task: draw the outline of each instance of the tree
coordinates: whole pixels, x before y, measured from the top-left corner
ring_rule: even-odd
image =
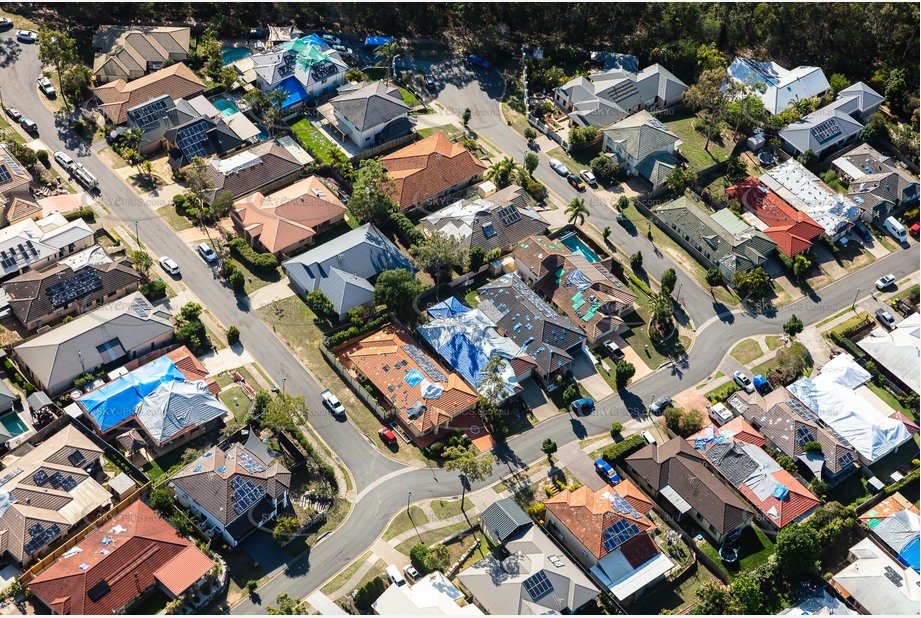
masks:
[[[232,346],[237,344],[240,340],[240,332],[238,327],[233,325],[228,327],[226,331],[226,337],[228,345]]]
[[[508,386],[503,374],[507,362],[498,354],[492,354],[489,358],[480,375],[480,382],[477,388],[478,394],[478,412],[486,424],[493,427],[501,417],[502,405],[508,395]]]
[[[643,261],[643,256],[642,252],[638,251],[630,255],[629,260],[631,269],[635,272],[642,269]]]
[[[605,242],[609,242],[608,240],[611,235],[612,232],[610,226],[605,226],[602,231],[602,235],[603,239]]]
[[[92,70],[87,66],[83,64],[74,64],[65,70],[64,74],[60,76],[61,91],[73,101],[78,102],[86,99],[92,94],[93,76]]]
[[[721,615],[740,614],[742,609],[739,604],[730,593],[729,588],[725,587],[719,581],[713,580],[705,583],[696,589],[695,594],[699,601],[693,612],[698,615]]]
[[[305,296],[305,304],[316,314],[320,316],[330,316],[336,313],[333,303],[323,291],[318,289],[310,292]]]
[[[209,211],[210,217],[216,220],[220,219],[229,214],[230,211],[235,201],[232,193],[228,190],[223,190],[215,196],[210,205]]]
[[[229,92],[233,90],[236,84],[237,78],[237,74],[235,69],[229,66],[224,66],[221,70],[218,81],[221,86],[225,91]]]
[[[355,175],[352,194],[349,203],[349,208],[353,215],[362,223],[371,222],[380,225],[387,221],[391,213],[397,211],[397,206],[392,198],[396,191],[396,186],[394,182],[378,159],[367,159],[362,161]]]
[[[167,519],[181,536],[190,536],[194,531],[194,526],[186,515],[181,512],[177,512],[171,517]]]
[[[782,529],[778,534],[775,546],[775,554],[778,567],[787,579],[791,581],[798,581],[816,571],[821,549],[816,533],[812,528],[799,523],[791,523]]]
[[[537,138],[538,134],[534,129],[529,126],[525,128],[523,133],[525,138],[531,143]]]
[[[462,119],[463,125],[466,129],[472,117],[472,113],[469,108],[465,108],[462,114]]]
[[[635,368],[633,364],[625,360],[621,359],[615,364],[613,372],[614,376],[615,384],[618,389],[622,389],[626,387],[635,374]]]
[[[601,154],[590,161],[590,167],[593,174],[600,183],[607,184],[614,182],[619,175],[623,173],[623,168],[614,158]]]
[[[672,268],[667,268],[662,274],[660,280],[661,288],[663,293],[670,296],[671,293],[674,289],[677,282],[677,276],[676,271]]]
[[[805,453],[816,454],[821,454],[823,451],[822,447],[820,443],[816,441],[810,441],[803,444],[803,450]]]
[[[584,224],[586,219],[590,216],[590,212],[583,198],[577,198],[572,199],[566,207],[565,212],[568,216],[567,220],[571,224],[580,225]]]
[[[202,64],[202,70],[210,79],[217,80],[220,78],[223,67],[223,56],[221,50],[221,45],[217,38],[214,30],[208,29],[199,39],[196,48],[196,54],[197,58]]]
[[[24,145],[14,141],[10,141],[6,143],[6,148],[16,159],[18,161],[28,169],[33,170],[38,160],[36,151]]]
[[[262,415],[272,399],[272,394],[268,391],[262,389],[257,391],[254,397],[252,406],[250,412],[254,417],[258,417]]]
[[[840,73],[833,73],[829,79],[830,89],[832,98],[834,98],[838,93],[846,88],[850,85],[850,80],[844,75]]]
[[[797,254],[793,261],[793,273],[798,278],[802,276],[812,265],[812,263],[806,255],[802,254]]]
[[[653,322],[662,326],[666,326],[671,324],[671,320],[673,313],[672,299],[664,293],[659,294],[653,294],[651,297],[651,309]]]
[[[146,158],[142,158],[138,163],[138,169],[140,173],[144,176],[148,183],[148,184],[152,186],[154,182],[153,169],[153,165],[151,161]]]
[[[542,452],[547,456],[548,460],[552,462],[553,455],[558,449],[557,445],[552,439],[548,438],[543,441],[541,448]]]
[[[748,176],[749,172],[747,164],[743,158],[733,155],[728,158],[726,162],[726,172],[729,179],[733,182],[739,182]]]
[[[718,132],[724,120],[728,105],[735,98],[739,91],[738,83],[731,80],[726,80],[725,68],[713,68],[703,71],[697,83],[690,86],[684,94],[684,102],[694,109],[703,110],[707,138],[704,149],[708,151],[710,142]]]
[[[77,50],[76,41],[67,33],[60,30],[43,28],[39,30],[38,39],[39,50],[38,55],[41,64],[53,66],[61,83],[66,71],[75,65],[80,65]],[[62,88],[61,95],[65,109],[69,109],[66,95]]]
[[[700,410],[694,410],[686,411],[680,408],[673,407],[669,407],[662,413],[667,426],[671,431],[683,438],[687,438],[701,430],[703,426],[704,416]]]
[[[441,231],[435,231],[420,244],[410,248],[410,253],[414,258],[418,267],[433,276],[437,285],[439,284],[443,275],[449,272],[455,267],[461,269],[465,267],[468,254],[460,239],[454,236],[450,236]]]
[[[297,429],[297,422],[300,417],[306,417],[308,410],[303,396],[283,392],[275,394],[266,406],[261,418],[262,425],[280,430],[285,429]]]
[[[728,66],[728,61],[717,49],[715,44],[711,43],[706,45],[702,43],[697,50],[697,65],[699,70],[704,71],[714,69],[725,70]]]
[[[818,161],[818,155],[813,149],[809,149],[804,152],[797,158],[800,163],[805,167],[811,169]]]
[[[491,181],[500,189],[504,188],[510,185],[512,180],[521,168],[517,162],[511,157],[505,156],[499,161],[493,164],[484,174],[484,178]]]
[[[358,68],[350,68],[346,73],[346,80],[352,83],[369,82],[370,80],[369,76]]]
[[[444,469],[451,471],[458,471],[465,475],[469,481],[474,483],[485,479],[492,475],[493,467],[496,457],[489,452],[481,456],[478,450],[473,444],[466,446],[450,446],[445,448],[442,454],[445,460]]]
[[[768,614],[772,613],[765,608],[764,603],[764,597],[762,593],[761,588],[758,584],[745,574],[740,574],[730,585],[729,589],[734,601],[738,603],[742,608],[742,614],[755,615]]]
[[[589,144],[595,140],[598,136],[598,130],[593,126],[589,125],[584,127],[580,126],[576,126],[570,130],[569,139],[570,144],[578,146],[579,145]]]
[[[199,224],[203,224],[203,211],[214,189],[214,184],[208,171],[208,164],[202,157],[194,157],[189,165],[182,173],[188,189],[183,193],[187,201],[186,211],[193,211],[199,220]]]
[[[269,615],[304,615],[309,614],[307,603],[290,596],[287,592],[276,596],[276,607],[270,605],[266,606],[266,610]]]
[[[300,527],[297,517],[290,515],[279,515],[276,519],[276,524],[272,532],[272,538],[281,545],[285,545],[292,540],[294,535],[299,531]]]
[[[752,296],[756,298],[760,296],[763,291],[764,287],[771,279],[762,268],[759,267],[751,271],[746,272],[740,271],[735,273],[734,278],[735,285],[740,295],[744,297]]]
[[[889,137],[890,131],[890,126],[885,116],[878,112],[872,115],[864,127],[859,136],[861,140],[871,140]]]
[[[803,330],[804,326],[801,320],[794,314],[788,320],[783,327],[784,332],[790,337],[794,337],[798,334]]]
[[[150,492],[149,497],[150,507],[162,515],[167,517],[171,515],[175,509],[172,497],[165,485],[154,489]]]
[[[203,309],[199,303],[193,302],[188,302],[180,308],[179,315],[179,322],[186,323],[199,320],[201,314]]]
[[[690,168],[679,165],[666,177],[666,184],[671,191],[678,193],[683,193],[689,187],[694,185],[697,180],[697,175]]]
[[[481,246],[474,246],[469,250],[468,257],[468,265],[471,272],[476,272],[482,267],[485,261],[486,252]]]
[[[251,579],[246,582],[245,587],[248,593],[252,595],[258,587],[258,581]]]
[[[723,283],[723,278],[721,272],[716,268],[708,269],[705,275],[705,281],[710,287],[711,295],[712,293],[712,287],[720,285]]]
[[[146,277],[153,264],[153,260],[147,252],[139,249],[131,252],[128,257],[136,270]]]
[[[630,205],[630,199],[623,195],[618,198],[616,205],[616,209],[621,213],[625,211]]]
[[[379,59],[378,66],[382,66],[386,68],[386,73],[387,79],[389,79],[394,61],[399,54],[401,50],[398,43],[395,41],[389,41],[373,49],[375,56]]]
[[[532,152],[527,152],[524,157],[524,168],[531,177],[539,164],[539,158],[536,154]]]
[[[374,286],[374,304],[383,305],[401,317],[412,316],[414,312],[413,305],[414,300],[423,291],[423,284],[415,277],[414,273],[402,268],[381,271]]]
[[[888,103],[893,106],[901,106],[899,100],[901,96],[907,89],[906,72],[904,68],[897,68],[892,70],[886,80],[884,94]]]

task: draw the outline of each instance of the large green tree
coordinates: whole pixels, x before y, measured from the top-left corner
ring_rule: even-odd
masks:
[[[77,51],[76,40],[68,33],[62,30],[42,28],[39,32],[38,40],[39,50],[39,60],[45,65],[54,66],[60,83],[67,70],[76,65],[80,64]],[[63,89],[60,93],[66,109],[69,104]]]
[[[480,454],[476,446],[471,444],[467,446],[450,446],[445,448],[442,455],[445,460],[444,469],[460,472],[465,475],[469,481],[474,483],[485,479],[492,475],[493,467],[496,457],[491,453]]]
[[[428,273],[435,279],[436,285],[440,284],[442,277],[455,268],[462,269],[466,266],[467,259],[469,254],[459,238],[436,230],[421,243],[410,248],[410,253],[414,258],[417,266]]]
[[[803,524],[793,523],[783,528],[778,534],[775,546],[775,553],[777,564],[781,571],[790,581],[796,581],[816,571],[821,550],[816,532],[811,528]]]
[[[422,283],[418,281],[413,273],[405,269],[398,268],[384,271],[380,273],[374,287],[374,303],[388,308],[402,318],[410,317],[414,314],[413,302],[423,289]]]
[[[519,172],[521,167],[512,157],[506,156],[500,160],[493,164],[486,172],[484,176],[486,179],[491,181],[500,189],[504,188],[510,185]]]
[[[566,207],[565,211],[567,215],[567,219],[570,224],[581,225],[585,223],[586,219],[590,216],[590,212],[588,208],[585,204],[585,199],[576,197],[572,199]]]
[[[707,128],[707,138],[704,148],[708,151],[710,142],[719,132],[725,119],[729,104],[734,100],[740,91],[740,87],[732,80],[727,81],[725,69],[719,68],[713,68],[703,71],[697,83],[690,86],[684,94],[684,102],[691,107],[703,111],[703,118]]]
[[[349,209],[356,218],[363,223],[370,222],[381,225],[388,221],[391,213],[397,211],[397,206],[393,199],[397,187],[394,182],[378,159],[367,159],[362,161],[355,175],[352,194],[348,203]]]

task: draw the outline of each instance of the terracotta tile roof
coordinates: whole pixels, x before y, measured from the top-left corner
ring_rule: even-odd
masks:
[[[647,562],[657,554],[662,552],[649,534],[637,534],[621,545],[619,549],[629,563],[634,569],[638,568]]]
[[[394,199],[403,210],[422,203],[454,186],[474,179],[486,170],[486,165],[476,158],[463,146],[453,143],[441,133],[437,133],[381,158],[381,162],[395,182]]]
[[[918,507],[898,493],[888,497],[869,510],[859,516],[859,520],[866,523],[874,519],[882,520],[896,513],[903,511],[910,511],[916,514],[921,514]]]
[[[700,439],[705,448],[697,450],[708,450],[715,442],[709,438],[716,436],[722,436],[726,439],[734,439],[763,448],[766,444],[766,439],[760,434],[741,416],[737,416],[727,423],[719,427],[709,424],[685,440],[692,446]]]
[[[190,381],[204,380],[210,393],[216,396],[220,393],[221,387],[213,378],[209,377],[208,371],[203,365],[185,345],[179,348],[170,352],[166,355],[183,374]]]
[[[127,122],[127,110],[161,96],[168,95],[174,99],[184,98],[203,92],[206,86],[185,64],[180,62],[127,83],[120,79],[105,84],[94,89],[94,93],[100,101],[100,111],[114,124],[118,125]]]
[[[727,194],[734,198],[769,227],[761,231],[777,244],[778,248],[787,255],[792,257],[811,248],[813,241],[823,233],[824,229],[806,214],[798,210],[759,183],[753,176],[726,189]]]
[[[76,546],[83,550],[75,555],[59,558],[30,582],[27,587],[57,614],[117,614],[138,596],[138,590],[145,590],[159,582],[176,595],[180,594],[211,570],[215,563],[143,502],[138,500],[89,535]]]
[[[15,197],[10,202],[6,208],[5,214],[8,224],[14,224],[19,221],[42,213],[42,208],[36,201]]]
[[[403,422],[414,427],[422,434],[445,425],[455,417],[472,408],[477,402],[477,395],[458,374],[446,370],[421,347],[403,327],[395,323],[390,323],[378,331],[350,346],[339,355],[341,359],[361,373],[379,390],[383,397],[395,410]],[[422,390],[427,384],[431,384],[431,394]]]

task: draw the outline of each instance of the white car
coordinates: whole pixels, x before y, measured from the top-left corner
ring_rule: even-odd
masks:
[[[895,284],[896,279],[893,274],[889,274],[882,277],[876,281],[875,285],[876,289],[881,291]]]
[[[3,18],[0,18],[0,29],[5,29],[12,28],[13,26],[13,21],[10,19],[5,17],[1,17]]]
[[[64,169],[69,171],[73,166],[75,162],[68,154],[63,151],[56,151],[53,155],[55,161],[61,165]]]
[[[354,52],[352,49],[340,44],[333,44],[331,48],[343,54],[350,55]]]
[[[595,186],[597,183],[596,177],[594,175],[590,170],[584,169],[579,171],[579,175],[590,185]]]
[[[168,273],[172,275],[178,275],[180,272],[180,268],[178,264],[171,258],[167,256],[163,256],[159,259],[159,263],[164,270]]]
[[[56,95],[56,91],[50,80],[47,77],[41,76],[37,78],[37,82],[40,90],[49,98],[54,98]]]
[[[208,263],[215,262],[218,258],[218,256],[208,244],[204,242],[197,244],[196,250]]]
[[[16,39],[22,42],[29,43],[34,43],[37,41],[38,35],[35,31],[27,30],[19,30],[16,35]]]
[[[341,45],[342,43],[341,39],[331,34],[323,34],[321,38],[326,41],[332,45]]]
[[[749,377],[740,371],[736,371],[733,375],[733,380],[744,390],[748,393],[753,393],[755,389],[754,385]]]
[[[568,175],[568,170],[563,163],[558,160],[552,157],[549,161],[549,165],[554,171],[563,176]]]
[[[344,406],[331,390],[327,389],[321,392],[321,396],[324,404],[335,415],[340,416],[345,414]]]

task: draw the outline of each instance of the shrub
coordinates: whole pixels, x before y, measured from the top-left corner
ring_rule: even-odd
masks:
[[[253,594],[258,586],[258,582],[255,580],[248,580],[246,584],[246,588],[249,594]]]
[[[68,221],[73,221],[82,218],[86,218],[91,220],[95,219],[95,212],[89,207],[85,207],[72,211],[63,214],[64,218]]]
[[[278,268],[279,263],[276,257],[270,253],[259,253],[249,246],[243,238],[233,238],[228,244],[232,253],[242,262],[255,270],[270,271]]]
[[[403,214],[398,212],[391,212],[390,219],[395,227],[397,234],[405,245],[409,246],[421,244],[425,238],[424,234],[414,226],[410,219]]]
[[[614,375],[615,384],[618,389],[623,389],[628,385],[631,379],[635,374],[635,366],[631,363],[625,360],[618,360],[612,372]]]
[[[536,503],[526,508],[526,513],[533,519],[542,524],[544,517],[546,509],[545,505],[542,503]]]
[[[643,264],[643,256],[642,252],[638,251],[630,255],[629,260],[631,269],[635,271],[641,269]]]
[[[306,295],[305,299],[305,303],[316,315],[332,315],[335,311],[334,305],[322,290],[313,290]]]
[[[613,422],[611,426],[611,433],[612,437],[613,437],[621,433],[623,426],[620,422]]]
[[[801,320],[794,314],[788,321],[784,324],[783,329],[786,334],[792,337],[802,332],[804,326]]]
[[[720,389],[711,392],[708,396],[712,404],[723,402],[728,399],[731,395],[739,390],[739,386],[734,382],[730,382]]]
[[[641,280],[632,273],[629,273],[628,276],[631,282],[635,285],[648,296],[652,295],[651,289]]]
[[[51,168],[50,157],[48,151],[43,149],[36,151],[36,158],[41,162],[43,166],[49,169]]]
[[[237,326],[231,326],[226,330],[226,335],[227,341],[229,345],[234,345],[239,342],[240,338],[240,332]]]
[[[593,126],[578,126],[571,129],[569,135],[569,141],[571,145],[576,146],[588,144],[594,141],[598,135],[598,130]]]
[[[139,286],[139,290],[149,301],[154,302],[167,296],[167,287],[164,281],[160,279],[156,279]]]
[[[544,185],[536,179],[526,174],[522,174],[518,181],[519,185],[534,199],[539,201],[545,199],[547,196],[547,191]]]
[[[603,452],[603,457],[608,464],[615,465],[630,455],[642,448],[646,443],[645,439],[639,434],[634,434],[621,441],[606,448]]]
[[[683,438],[686,438],[700,431],[703,425],[703,414],[698,410],[694,410],[686,411],[682,409],[674,407],[668,407],[663,413],[666,422],[666,426],[674,433]]]
[[[173,204],[176,209],[184,209],[186,205],[187,201],[185,195],[181,193],[173,196],[172,200]]]
[[[238,268],[233,268],[228,277],[228,281],[235,293],[243,293],[245,290],[245,275]]]
[[[574,384],[569,384],[563,392],[563,401],[565,405],[568,405],[577,399],[579,399],[581,395],[578,386]]]
[[[326,341],[327,348],[333,348],[364,333],[370,332],[379,328],[389,321],[389,315],[383,315],[365,323],[362,327],[354,326],[337,332],[329,336]]]
[[[591,160],[590,167],[592,172],[600,183],[607,184],[615,181],[618,176],[623,172],[622,167],[613,159],[604,155],[600,155]]]

